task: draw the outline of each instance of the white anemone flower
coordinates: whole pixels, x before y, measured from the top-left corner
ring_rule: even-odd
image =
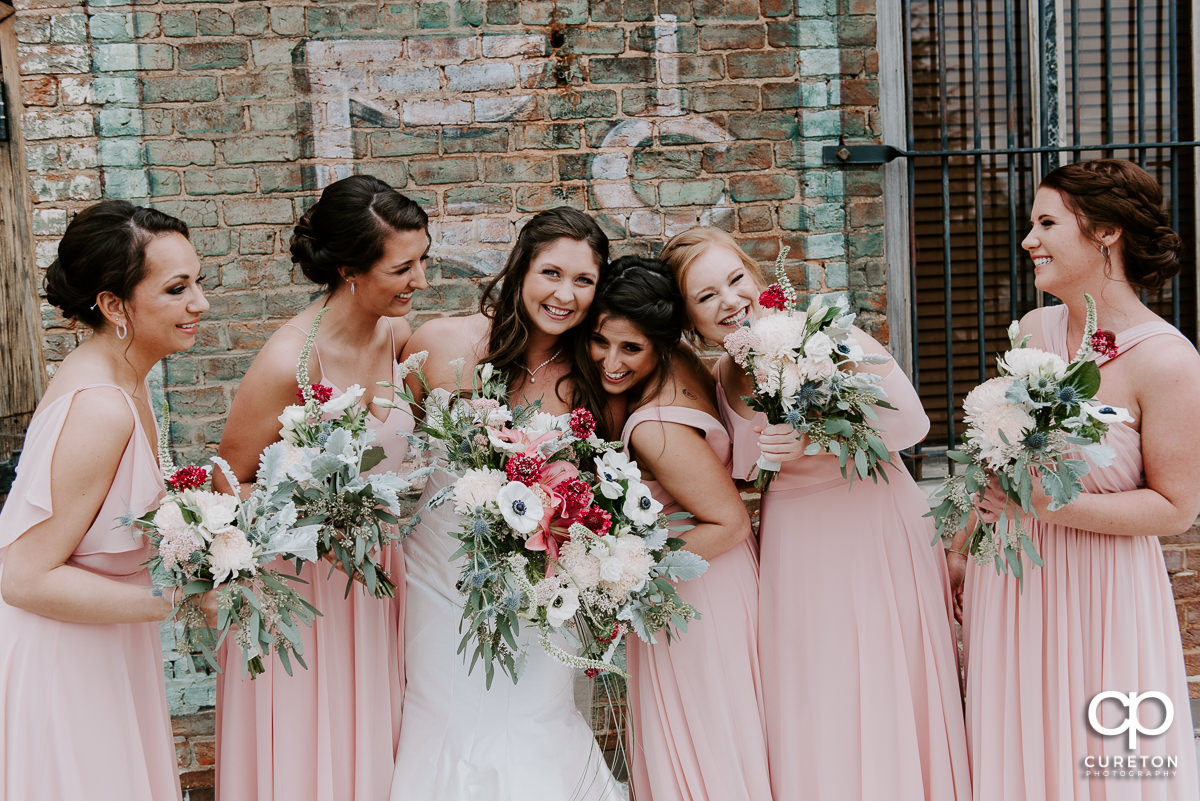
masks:
[[[1052,378],[1059,381],[1065,376],[1068,366],[1067,362],[1056,354],[1033,348],[1015,348],[1004,354],[999,361],[999,367],[1002,373],[1019,379],[1032,378]]]
[[[579,590],[573,587],[565,586],[560,586],[557,591],[546,606],[547,623],[553,627],[561,627],[565,622],[573,617],[579,608]]]
[[[1096,404],[1084,403],[1082,406],[1083,410],[1091,417],[1096,420],[1111,425],[1117,423],[1131,423],[1135,421],[1125,408]]]
[[[294,445],[299,445],[299,438],[296,432],[297,426],[305,420],[306,414],[303,406],[295,405],[288,405],[278,417],[281,427],[280,435],[286,441]]]
[[[542,502],[530,488],[521,482],[513,481],[505,485],[497,494],[496,501],[502,515],[509,526],[523,536],[530,534],[537,529],[543,516]]]
[[[629,490],[622,508],[623,513],[636,524],[642,526],[650,526],[654,525],[663,507],[661,503],[654,499],[647,486],[639,481],[632,481],[629,486]]]
[[[597,468],[597,476],[600,482],[600,491],[604,497],[614,500],[622,496],[624,489],[619,482],[623,480],[639,481],[641,475],[636,463],[630,460],[627,454],[614,451],[607,451],[596,460]]]

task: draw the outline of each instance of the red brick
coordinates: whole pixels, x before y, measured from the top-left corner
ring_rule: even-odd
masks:
[[[49,76],[34,76],[25,78],[21,81],[21,101],[26,106],[55,106],[58,102],[58,85],[57,80]]]

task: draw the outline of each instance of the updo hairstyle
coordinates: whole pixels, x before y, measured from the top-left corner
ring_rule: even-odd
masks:
[[[387,238],[394,232],[427,230],[429,217],[420,206],[381,180],[369,175],[354,175],[335,182],[325,188],[316,204],[304,213],[294,228],[290,249],[293,263],[298,264],[307,278],[315,283],[325,285],[330,292],[343,282],[342,269],[348,276],[366,273],[382,258]]]
[[[180,220],[157,210],[136,206],[124,200],[104,200],[81,211],[71,220],[59,244],[57,257],[47,268],[44,286],[48,302],[62,311],[64,317],[81,322],[94,329],[101,329],[107,322],[97,305],[97,297],[104,292],[109,292],[122,300],[129,300],[135,287],[145,276],[145,253],[148,243],[157,236],[174,233],[188,238],[188,226]]]
[[[658,359],[660,378],[669,372],[673,356],[681,340],[687,319],[682,295],[670,271],[661,261],[630,254],[613,261],[598,288],[591,310],[592,330],[596,330],[605,316],[630,322],[649,340]]]
[[[1061,192],[1064,203],[1075,213],[1084,235],[1101,244],[1097,231],[1110,228],[1122,231],[1117,246],[1122,254],[1126,280],[1135,287],[1146,290],[1156,290],[1180,271],[1181,238],[1169,225],[1168,217],[1162,208],[1163,196],[1161,187],[1145,170],[1128,160],[1100,159],[1061,166],[1045,176],[1040,185]]]

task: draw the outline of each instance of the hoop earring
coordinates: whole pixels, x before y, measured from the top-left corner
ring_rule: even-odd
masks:
[[[350,287],[351,287],[350,291],[352,296],[355,295],[355,284],[354,282],[350,282]]]
[[[1100,244],[1100,251],[1105,260],[1108,261],[1110,257],[1110,248],[1105,244]]]
[[[124,321],[122,321],[117,324],[116,329],[116,335],[119,340],[124,340],[126,337],[128,332],[127,327]]]

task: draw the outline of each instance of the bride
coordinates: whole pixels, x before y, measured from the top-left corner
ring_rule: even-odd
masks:
[[[391,800],[434,799],[441,801],[612,801],[622,797],[588,726],[574,706],[573,671],[548,656],[529,638],[518,685],[500,674],[486,691],[482,667],[471,673],[458,649],[463,598],[455,586],[461,567],[449,559],[461,544],[447,533],[461,523],[448,503],[433,510],[423,509],[421,521],[403,545],[407,562],[407,598],[404,631],[407,685]],[[460,377],[468,381],[476,364],[490,362],[508,375],[513,403],[541,402],[543,411],[562,415],[578,405],[600,408],[580,396],[584,384],[575,380],[574,349],[608,255],[608,240],[590,216],[562,206],[538,214],[523,228],[503,270],[484,289],[480,315],[428,320],[406,345],[405,355],[427,350],[425,373],[430,386],[455,391]],[[454,478],[440,470],[430,478],[421,503]]]

